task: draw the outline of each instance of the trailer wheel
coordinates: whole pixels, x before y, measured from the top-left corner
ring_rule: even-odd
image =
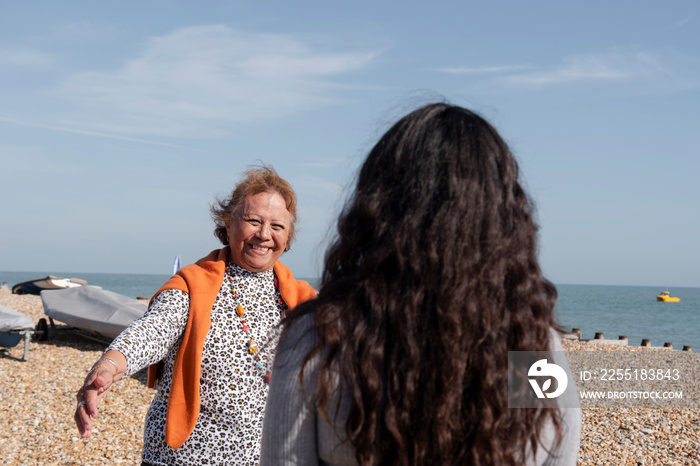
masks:
[[[49,333],[48,324],[45,318],[41,318],[38,322],[36,329],[35,339],[39,341],[46,341],[49,337]]]

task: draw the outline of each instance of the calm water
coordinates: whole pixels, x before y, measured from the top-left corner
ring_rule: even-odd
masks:
[[[681,349],[685,345],[690,345],[695,352],[700,352],[700,288],[670,288],[671,295],[681,298],[679,303],[666,303],[656,301],[656,297],[663,288],[658,287],[580,285],[557,285],[559,296],[556,311],[558,321],[565,329],[580,328],[584,339],[593,339],[596,332],[603,332],[605,339],[618,339],[620,335],[627,336],[630,345],[640,346],[642,339],[649,339],[652,346],[662,346],[667,342],[672,342],[674,349]]]
[[[0,283],[7,282],[10,288],[15,284],[52,275],[59,277],[79,278],[87,281],[88,285],[95,285],[120,294],[134,298],[139,297],[143,297],[150,298],[170,277],[170,275],[150,274],[113,274],[97,273],[23,272],[14,272],[0,271]],[[317,284],[316,279],[311,279],[300,277],[313,285]]]
[[[621,335],[627,336],[629,344],[638,346],[642,339],[650,339],[652,346],[663,346],[665,342],[671,342],[676,349],[680,349],[685,345],[690,345],[695,352],[700,352],[700,288],[670,288],[671,294],[681,299],[680,303],[665,303],[656,301],[656,295],[663,289],[658,287],[577,285],[557,285],[559,298],[555,312],[559,323],[567,330],[580,327],[583,339],[592,339],[596,332],[602,332],[606,339],[616,339]],[[51,273],[56,276],[82,278],[90,284],[131,297],[151,297],[169,277],[168,275],[80,273]],[[43,272],[0,272],[0,283],[7,282],[10,287],[15,284],[49,275]],[[301,277],[318,287],[318,279]]]

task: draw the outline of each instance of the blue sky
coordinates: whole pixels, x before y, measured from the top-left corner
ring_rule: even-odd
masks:
[[[700,287],[700,160],[700,3],[693,1],[369,2],[204,1],[125,1],[1,2],[0,31],[0,270],[45,272],[168,273],[176,253],[188,264],[218,247],[208,209],[215,196],[228,194],[244,169],[260,161],[270,164],[296,188],[300,200],[298,240],[282,259],[300,277],[316,277],[336,218],[365,154],[392,122],[419,105],[443,99],[479,112],[499,129],[520,162],[524,181],[536,204],[540,233],[540,259],[546,275],[555,283]]]

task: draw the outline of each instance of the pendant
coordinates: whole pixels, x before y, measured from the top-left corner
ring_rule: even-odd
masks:
[[[258,349],[258,348],[257,344],[253,338],[251,338],[248,342],[249,351],[251,354],[255,353]]]

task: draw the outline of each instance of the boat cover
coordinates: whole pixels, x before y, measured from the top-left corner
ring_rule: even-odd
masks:
[[[0,306],[0,332],[7,332],[17,330],[34,329],[35,326],[31,318],[13,309],[4,306]]]
[[[78,287],[55,290],[43,290],[40,295],[44,306],[44,311],[47,316],[69,325],[83,330],[94,331],[108,338],[114,338],[129,325],[134,321],[143,316],[147,310],[147,305],[135,299],[92,285],[84,285]]]

